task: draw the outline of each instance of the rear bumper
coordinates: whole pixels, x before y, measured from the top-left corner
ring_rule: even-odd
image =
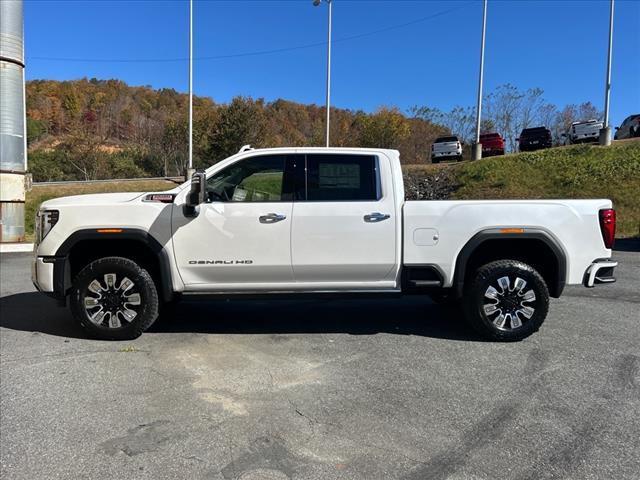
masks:
[[[589,288],[593,287],[597,284],[610,283],[614,283],[616,280],[614,276],[614,270],[618,263],[609,259],[601,259],[593,262],[586,270],[584,278],[584,285]]]
[[[461,156],[463,152],[453,151],[448,151],[444,152],[432,152],[431,155],[432,158],[453,157]]]

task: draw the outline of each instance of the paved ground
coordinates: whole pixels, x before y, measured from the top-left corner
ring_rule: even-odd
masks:
[[[243,301],[184,304],[172,320],[165,320],[134,342],[98,342],[84,339],[66,311],[32,290],[28,275],[28,255],[1,255],[0,344],[0,476],[4,479],[237,479],[247,480],[294,479],[638,479],[640,467],[640,244],[620,243],[618,283],[595,289],[569,288],[563,298],[552,302],[550,316],[540,332],[522,343],[500,344],[479,341],[452,315],[424,299],[361,301]]]

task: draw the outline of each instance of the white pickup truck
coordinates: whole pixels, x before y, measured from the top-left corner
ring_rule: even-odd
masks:
[[[574,144],[590,142],[598,142],[600,131],[603,127],[603,122],[595,119],[590,119],[592,120],[573,122],[568,131],[564,135],[567,144]]]
[[[519,340],[538,330],[547,315],[550,297],[559,297],[566,284],[594,285],[614,281],[615,262],[610,259],[615,230],[615,213],[610,200],[405,201],[399,153],[394,150],[330,148],[286,148],[257,150],[244,148],[237,154],[195,174],[189,182],[165,192],[100,194],[60,198],[43,202],[37,214],[36,243],[33,261],[33,280],[38,290],[70,304],[74,316],[92,336],[111,339],[136,338],[156,320],[161,305],[186,295],[213,294],[220,296],[347,293],[380,296],[386,294],[427,294],[437,298],[460,299],[467,319],[481,334],[496,340]]]

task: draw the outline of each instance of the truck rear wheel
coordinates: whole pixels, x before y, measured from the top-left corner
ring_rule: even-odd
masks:
[[[147,271],[131,260],[120,257],[106,257],[91,262],[80,271],[74,280],[70,300],[71,311],[76,319],[93,337],[108,340],[124,340],[137,338],[157,320],[159,304],[157,291],[153,280]]]
[[[482,266],[473,275],[465,287],[463,304],[466,319],[474,329],[487,338],[498,341],[515,341],[522,340],[538,330],[547,316],[549,303],[549,293],[546,283],[539,273],[531,266],[517,260],[498,260]]]

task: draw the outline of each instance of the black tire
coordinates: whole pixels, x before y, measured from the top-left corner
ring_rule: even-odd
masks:
[[[463,156],[461,155],[456,157],[456,161],[459,162],[463,160]]]
[[[441,161],[437,158],[432,158],[432,164],[439,164],[440,162]]]
[[[73,316],[92,337],[105,340],[130,340],[138,337],[155,322],[158,316],[159,303],[157,290],[153,280],[147,271],[130,259],[119,257],[105,257],[92,262],[83,268],[74,279],[70,299],[70,305]],[[131,312],[135,313],[131,320],[127,319]],[[126,283],[127,278],[132,284]]]
[[[517,260],[498,260],[482,266],[473,274],[465,287],[463,305],[466,320],[475,330],[488,339],[496,341],[515,341],[522,340],[538,330],[547,316],[549,304],[549,293],[545,281],[533,267]],[[518,279],[525,281],[523,285]],[[503,281],[506,276],[508,283]]]

